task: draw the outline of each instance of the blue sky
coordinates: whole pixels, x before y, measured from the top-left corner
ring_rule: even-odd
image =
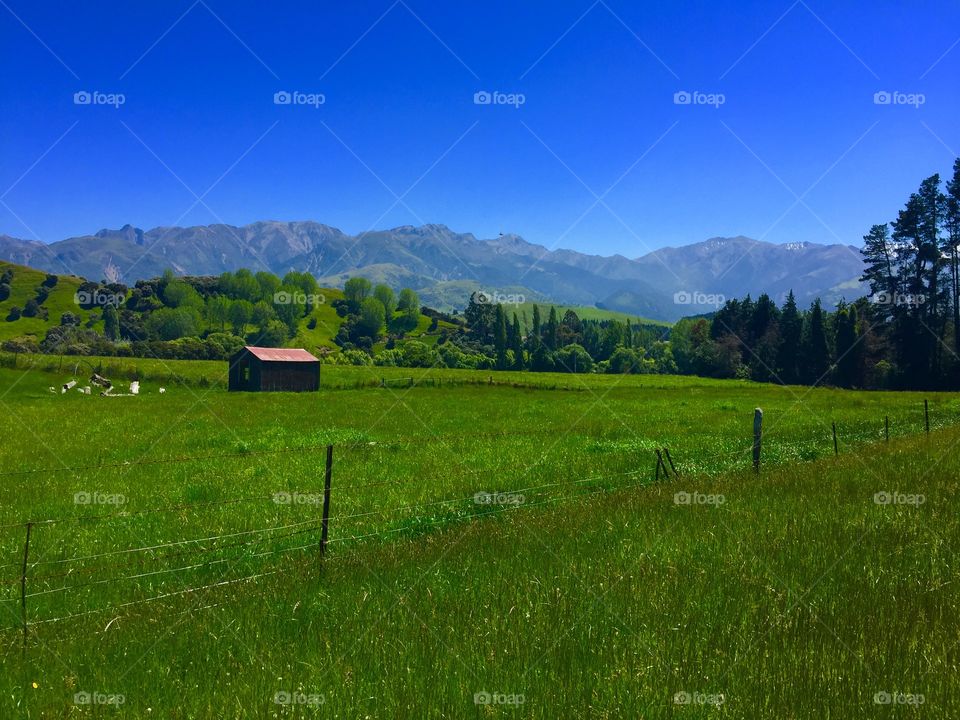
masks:
[[[640,3],[615,0],[564,2],[429,2],[425,0],[266,3],[180,0],[107,4],[0,0],[0,45],[4,68],[0,125],[0,233],[51,241],[108,227],[314,219],[350,232],[435,221],[485,238],[512,231],[543,245],[634,257],[660,246],[685,244],[718,235],[743,234],[772,241],[858,242],[872,223],[889,220],[925,175],[949,172],[960,145],[960,6],[955,2],[713,2]],[[323,104],[274,104],[279,91],[322,94]],[[474,103],[475,92],[523,94],[522,105]],[[688,105],[675,102],[676,92],[703,93]],[[90,104],[75,104],[74,94],[101,92]],[[902,93],[888,104],[874,102],[877,92]],[[123,94],[122,105],[101,104],[112,95]]]

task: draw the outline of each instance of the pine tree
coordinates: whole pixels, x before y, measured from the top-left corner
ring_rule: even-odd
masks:
[[[950,259],[951,288],[953,319],[954,343],[956,355],[960,355],[960,260],[958,256],[960,245],[960,157],[955,162],[953,167],[954,173],[952,179],[947,183],[945,237],[946,246],[945,251]]]
[[[863,237],[864,246],[861,252],[864,257],[865,268],[860,280],[869,283],[875,304],[877,316],[882,319],[888,319],[892,316],[893,304],[899,293],[899,280],[896,250],[890,237],[888,224],[878,224],[873,226],[868,234]]]
[[[803,319],[798,309],[793,293],[791,289],[781,311],[780,322],[780,329],[781,341],[778,354],[777,364],[781,379],[784,383],[791,384],[800,382],[801,343],[803,324]]]
[[[816,299],[812,305],[805,325],[802,343],[802,349],[804,380],[809,384],[820,384],[828,373],[831,365],[830,351],[826,333],[825,319],[820,300]]]
[[[858,381],[860,362],[862,354],[862,348],[859,342],[858,331],[858,315],[855,307],[841,303],[838,307],[835,329],[836,333],[836,342],[837,364],[836,374],[837,384],[843,387],[854,387]]]

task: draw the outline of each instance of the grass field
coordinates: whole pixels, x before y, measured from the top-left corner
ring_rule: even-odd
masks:
[[[950,394],[878,393],[783,387],[664,376],[611,377],[324,366],[324,391],[307,395],[227,394],[217,379],[225,364],[131,361],[145,377],[139,398],[49,394],[64,374],[21,356],[18,369],[0,368],[0,410],[8,420],[0,453],[0,626],[5,627],[0,684],[2,716],[42,717],[125,714],[136,717],[611,717],[957,717],[957,490],[960,399]],[[326,443],[334,443],[329,557],[321,563],[317,546]],[[21,649],[20,576],[26,521],[52,520],[31,527],[27,648]],[[749,468],[753,408],[765,409],[764,465],[758,477]],[[655,448],[669,447],[681,477],[654,482]],[[411,377],[419,386],[378,388],[380,377]],[[95,704],[113,693],[125,697],[121,708]],[[932,435],[924,435],[923,399],[929,400]],[[76,706],[75,693],[93,693],[94,706]],[[171,371],[185,380],[156,393]],[[496,503],[476,503],[477,492],[496,493]],[[891,693],[891,707],[874,704],[876,693]],[[834,457],[831,423],[837,424],[840,456]],[[884,416],[889,416],[891,441],[884,442]],[[892,504],[874,502],[881,492],[891,493]]]

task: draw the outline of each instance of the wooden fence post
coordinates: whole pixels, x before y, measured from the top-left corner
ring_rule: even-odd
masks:
[[[21,572],[21,611],[23,631],[23,644],[25,649],[27,643],[28,629],[26,601],[26,586],[29,550],[32,527],[32,522],[26,522],[26,535]]]
[[[660,481],[660,472],[662,466],[664,475],[668,480],[669,478],[665,464],[664,464],[661,452],[659,449],[654,449],[657,457],[656,474],[656,481]]]
[[[930,432],[930,428],[928,406],[928,400],[925,398],[924,403],[925,427],[926,433],[929,434]]]
[[[755,408],[754,416],[753,465],[755,472],[759,472],[761,456],[762,426],[763,411],[759,408]]]
[[[832,423],[833,443],[835,452],[835,456],[839,454],[838,451],[838,443],[837,436],[836,423],[834,422]]]
[[[326,463],[322,517],[321,552],[321,557],[325,556],[328,539],[329,517],[330,500],[333,459],[333,444],[327,446],[326,459]]]

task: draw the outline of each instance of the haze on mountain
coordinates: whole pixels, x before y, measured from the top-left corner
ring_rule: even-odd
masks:
[[[819,296],[827,305],[862,296],[860,250],[853,246],[809,243],[774,244],[743,237],[715,238],[681,247],[664,247],[637,258],[591,255],[571,250],[551,250],[510,233],[486,241],[468,233],[458,233],[443,225],[405,226],[353,235],[314,221],[263,221],[241,226],[220,224],[184,227],[159,227],[145,231],[130,225],[46,244],[0,234],[0,258],[52,272],[127,283],[160,275],[167,267],[183,275],[214,275],[243,267],[282,274],[290,270],[309,271],[323,284],[340,287],[348,277],[360,275],[377,282],[417,289],[424,304],[443,310],[463,309],[473,291],[525,295],[526,299],[606,308],[670,322],[684,316],[713,311],[723,299],[768,293],[779,303],[792,288],[799,302],[806,303]]]

